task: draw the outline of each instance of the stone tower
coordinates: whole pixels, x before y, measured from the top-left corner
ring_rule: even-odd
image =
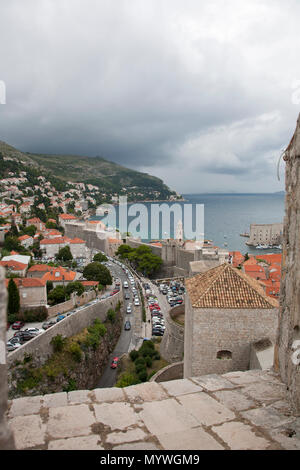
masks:
[[[300,115],[299,115],[295,132],[291,141],[285,152],[284,159],[286,163],[286,189],[283,251],[281,288],[280,301],[279,324],[275,354],[275,369],[280,371],[281,377],[288,387],[293,405],[296,413],[300,415],[300,302]]]

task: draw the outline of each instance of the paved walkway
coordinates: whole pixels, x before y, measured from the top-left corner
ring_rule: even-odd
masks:
[[[234,372],[220,376],[213,375],[160,383],[150,382],[121,389],[115,388],[79,391],[16,399],[9,403],[8,417],[9,425],[14,433],[17,449],[42,449],[148,450],[192,450],[253,449],[257,450],[270,449],[300,449],[300,418],[293,415],[286,397],[286,388],[274,373],[262,371],[249,371],[245,372]]]

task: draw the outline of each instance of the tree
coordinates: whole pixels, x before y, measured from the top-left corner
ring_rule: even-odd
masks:
[[[8,284],[8,304],[7,308],[10,315],[18,313],[20,309],[20,297],[18,288],[16,284],[13,279],[10,279],[9,283]]]
[[[78,296],[82,295],[84,291],[84,287],[81,282],[77,281],[76,281],[69,283],[66,288],[66,291],[67,295],[71,295],[74,292],[76,292]]]
[[[98,262],[92,262],[85,267],[83,273],[84,278],[88,280],[98,281],[101,284],[106,286],[107,285],[111,285],[112,283],[112,278],[110,272],[107,267]]]
[[[5,239],[4,244],[4,249],[8,250],[9,252],[13,251],[17,251],[18,252],[23,251],[23,247],[21,245],[17,237],[9,236],[8,235]]]
[[[138,270],[142,272],[147,276],[149,276],[160,269],[162,264],[162,259],[158,256],[151,253],[149,254],[150,253],[146,254],[139,260],[138,265]]]
[[[129,257],[127,256],[135,250],[129,246],[130,245],[124,244],[119,246],[117,252],[116,250],[116,255],[121,257],[122,259],[127,258]]]
[[[48,280],[46,284],[47,294],[51,293],[49,292],[53,290],[54,286],[53,287],[53,282]]]
[[[69,246],[64,246],[66,247],[61,248],[56,256],[57,261],[58,260],[65,261],[69,261],[73,259],[73,257]]]
[[[93,258],[93,261],[100,262],[104,262],[108,260],[108,258],[102,253],[101,252],[97,253]]]
[[[61,285],[59,285],[53,289],[48,295],[48,300],[50,304],[54,305],[64,302],[66,297],[66,292],[65,288]]]
[[[34,237],[35,233],[36,233],[37,229],[34,225],[30,225],[30,226],[22,228],[22,233],[32,237]]]

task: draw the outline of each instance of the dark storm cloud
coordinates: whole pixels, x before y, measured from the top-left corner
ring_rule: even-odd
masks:
[[[292,102],[292,81],[300,77],[298,20],[300,9],[297,1],[217,0],[209,2],[172,0],[120,0],[113,2],[106,0],[11,0],[7,2],[0,0],[0,79],[5,81],[7,88],[7,104],[0,107],[0,138],[25,151],[90,155],[99,155],[125,165],[163,177],[168,184],[180,191],[198,192],[199,187],[225,189],[242,186],[245,191],[278,190],[278,183],[274,182],[273,173],[281,147],[287,143],[293,131],[298,109]]]

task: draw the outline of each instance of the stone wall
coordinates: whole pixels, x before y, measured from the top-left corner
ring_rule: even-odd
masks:
[[[150,382],[157,382],[157,383],[181,379],[183,378],[183,367],[184,363],[182,362],[179,362],[169,365],[162,369],[158,371],[155,375],[151,377]]]
[[[171,363],[182,361],[183,357],[184,349],[184,326],[177,323],[174,319],[177,315],[184,314],[184,305],[178,306],[171,309],[165,314],[165,327],[166,327],[164,335],[163,335],[160,347],[160,353],[164,359]]]
[[[232,371],[244,371],[250,368],[250,344],[266,337],[275,342],[278,319],[278,309],[268,309],[192,309],[188,296],[186,297],[184,352],[184,377],[190,377],[209,374],[223,374]]]
[[[6,353],[6,328],[7,324],[6,317],[7,292],[4,281],[5,277],[5,271],[0,266],[0,449],[14,449],[14,441],[11,433],[7,425],[5,414],[7,409],[7,376]]]
[[[299,347],[296,342],[300,340],[300,116],[299,116],[295,133],[286,151],[284,158],[286,162],[286,194],[285,207],[283,255],[282,264],[282,275],[280,299],[279,327],[278,332],[274,366],[280,373],[283,380],[288,386],[292,402],[296,413],[300,414],[300,367],[295,360],[293,361],[293,355]]]
[[[93,249],[105,252],[106,254],[108,251],[108,243],[106,239],[101,238],[101,234],[99,234],[94,230],[86,229],[84,223],[67,223],[65,226],[65,235],[70,238],[75,238],[77,237],[85,241],[88,248],[93,250]]]
[[[80,296],[72,295],[70,299],[67,301],[53,306],[48,308],[48,317],[50,318],[55,316],[59,313],[63,313],[68,311],[76,307],[83,305],[96,298],[96,292],[93,290],[85,292]]]
[[[10,367],[14,362],[23,360],[25,355],[31,355],[36,358],[38,358],[38,362],[40,365],[44,364],[51,355],[53,350],[50,342],[53,337],[59,334],[68,337],[75,335],[85,328],[93,324],[93,322],[97,317],[101,322],[105,321],[107,312],[110,308],[115,308],[118,302],[123,300],[122,289],[120,292],[109,298],[101,301],[65,318],[47,330],[42,334],[36,337],[24,344],[16,350],[10,353],[7,358],[7,363]]]

